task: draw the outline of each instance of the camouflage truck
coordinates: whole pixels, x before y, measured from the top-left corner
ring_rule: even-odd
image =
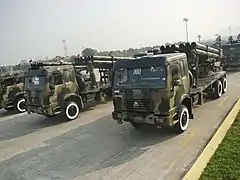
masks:
[[[222,45],[223,51],[223,53],[225,57],[223,62],[223,66],[224,70],[227,70],[229,68],[239,68],[240,66],[240,41],[233,41],[235,42],[228,43],[224,45]]]
[[[222,94],[227,91],[227,86],[226,71],[221,71],[221,67],[215,67],[214,63],[220,61],[219,50],[199,44],[195,43],[190,44],[182,44],[178,47],[174,45],[171,46],[161,47],[161,51],[156,51],[150,55],[135,58],[135,60],[121,61],[115,63],[114,68],[113,103],[114,109],[111,116],[121,125],[123,121],[130,122],[135,128],[139,128],[144,124],[148,124],[157,127],[172,127],[179,133],[184,132],[188,127],[189,123],[189,119],[193,119],[193,109],[194,105],[202,105],[207,94],[213,98],[220,98]]]
[[[73,63],[52,63],[54,64],[46,63],[33,63],[30,68],[26,73],[25,80],[26,102],[28,113],[36,113],[44,115],[48,117],[52,117],[63,112],[68,120],[72,120],[76,119],[83,108],[92,101],[104,101],[104,94],[111,94],[112,87],[111,74],[113,65],[115,61],[124,58],[117,58],[97,56],[93,56],[91,57],[76,57]]]
[[[21,113],[26,111],[25,107],[24,90],[23,91],[24,83],[24,72],[22,71],[16,71],[12,72],[7,72],[0,75],[0,106],[6,110],[10,110],[14,109],[18,112]]]

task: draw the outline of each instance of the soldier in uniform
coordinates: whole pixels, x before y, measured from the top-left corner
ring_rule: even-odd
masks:
[[[96,86],[96,79],[94,71],[94,67],[92,63],[92,61],[89,61],[87,65],[87,72],[86,73],[90,72],[88,73],[90,73],[90,78],[93,88],[97,87]]]

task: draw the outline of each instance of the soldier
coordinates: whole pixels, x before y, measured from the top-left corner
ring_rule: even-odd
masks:
[[[97,87],[96,86],[96,79],[94,71],[94,67],[91,61],[89,61],[87,65],[87,70],[86,72],[88,75],[88,71],[90,74],[90,78],[93,88]]]

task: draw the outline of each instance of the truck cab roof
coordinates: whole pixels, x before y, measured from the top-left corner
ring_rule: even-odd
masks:
[[[187,58],[186,54],[184,53],[169,53],[167,54],[159,54],[153,55],[149,54],[141,57],[137,57],[134,59],[133,60],[117,61],[114,66],[114,69],[120,69],[129,68],[127,69],[135,68],[139,68],[149,66],[154,66],[158,65],[160,66],[164,66],[180,59]]]

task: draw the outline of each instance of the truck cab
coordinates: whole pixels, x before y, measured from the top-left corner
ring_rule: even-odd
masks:
[[[224,66],[223,65],[224,70],[227,70],[229,68],[235,68],[240,67],[240,41],[235,41],[237,42],[227,43],[229,44],[222,45],[223,51],[224,56],[225,56],[223,64]]]
[[[27,110],[30,113],[36,113],[44,115],[48,117],[52,117],[64,111],[68,119],[74,119],[78,116],[81,106],[82,108],[82,103],[81,98],[78,93],[79,86],[76,79],[76,75],[74,69],[72,65],[55,65],[57,66],[42,67],[36,66],[32,66],[32,68],[27,71],[25,77],[25,86]]]
[[[1,88],[0,95],[0,107],[5,109],[6,110],[10,110],[14,109],[15,110],[19,113],[22,113],[26,111],[25,107],[24,90],[23,91],[24,83],[24,72],[22,71],[14,71],[12,72],[7,72],[0,75],[0,84]]]
[[[116,62],[114,68],[114,75],[113,98],[114,111],[112,113],[112,117],[120,123],[123,121],[129,122],[136,128],[140,127],[143,124],[150,124],[159,127],[164,127],[168,126],[173,127],[179,132],[183,132],[187,129],[190,118],[193,118],[192,109],[192,100],[189,94],[190,88],[190,78],[188,70],[188,65],[186,53],[171,53],[169,54],[162,54],[150,55],[139,57],[133,60],[123,61]]]

